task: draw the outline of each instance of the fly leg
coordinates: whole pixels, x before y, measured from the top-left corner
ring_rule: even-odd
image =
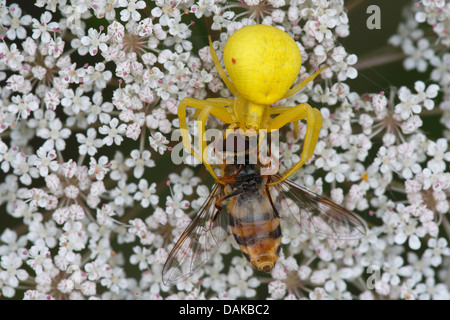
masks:
[[[266,186],[265,191],[268,199],[269,199],[271,205],[274,212],[275,216],[277,219],[281,219],[281,217],[273,202],[272,198],[270,194],[269,189],[266,184]]]
[[[227,195],[223,197],[218,199],[215,204],[217,211],[214,215],[212,222],[214,223],[216,219],[219,214],[223,209],[223,207],[219,204],[226,200],[234,196],[238,195],[243,192],[240,190],[238,190],[234,192]]]

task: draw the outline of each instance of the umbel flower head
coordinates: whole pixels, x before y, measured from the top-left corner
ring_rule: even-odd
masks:
[[[352,43],[351,22],[359,18],[340,0],[319,1],[315,0],[166,0],[16,1],[0,0],[0,209],[4,217],[0,229],[0,294],[4,299],[442,299],[450,299],[449,149],[450,129],[450,4],[444,0],[412,2],[404,7],[395,32],[391,35],[382,54],[361,55],[340,42]],[[211,191],[213,181],[203,166],[182,147],[176,109],[183,98],[233,98],[215,68],[208,44],[209,34],[221,63],[225,43],[234,32],[252,23],[279,27],[295,40],[303,59],[296,85],[323,66],[328,65],[318,78],[295,95],[278,102],[275,106],[293,106],[306,102],[319,109],[324,121],[312,158],[290,180],[361,215],[368,223],[367,237],[357,240],[329,240],[303,233],[283,221],[280,258],[270,274],[263,274],[250,266],[230,236],[205,266],[190,278],[168,288],[162,281],[162,268],[173,246]],[[286,169],[299,161],[307,124],[301,121],[296,126],[283,126],[280,136],[281,168]],[[395,74],[382,74],[394,87],[377,82],[361,90],[357,83],[366,77],[367,65],[373,68],[394,61],[404,77],[395,83]],[[207,128],[223,130],[227,126],[212,116],[206,123]],[[188,129],[193,140],[198,134],[198,127],[190,120]],[[172,161],[177,153],[184,156],[178,164]],[[196,116],[190,108],[186,117]]]

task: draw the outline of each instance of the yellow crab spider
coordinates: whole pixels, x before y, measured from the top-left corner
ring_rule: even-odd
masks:
[[[276,102],[293,95],[314,79],[325,67],[319,70],[298,84],[291,88],[300,71],[301,63],[301,56],[300,51],[295,42],[288,34],[275,27],[264,25],[250,25],[240,29],[230,36],[224,48],[223,61],[229,76],[222,67],[214,50],[211,39],[209,39],[211,54],[217,71],[227,87],[236,98],[232,99],[220,98],[211,98],[204,100],[189,98],[183,99],[178,108],[178,114],[183,143],[186,149],[202,162],[217,182],[222,183],[207,160],[201,157],[206,147],[206,141],[204,136],[206,120],[210,114],[228,124],[230,129],[239,128],[245,131],[249,129],[260,130],[258,129],[276,130],[291,122],[297,124],[299,120],[306,119],[307,127],[303,148],[300,161],[282,174],[282,178],[273,184],[282,182],[302,166],[313,154],[322,124],[322,116],[319,110],[306,103],[300,104],[294,107],[284,106],[270,107]],[[192,149],[187,129],[186,112],[187,107],[197,108],[196,113],[199,139],[200,155]]]

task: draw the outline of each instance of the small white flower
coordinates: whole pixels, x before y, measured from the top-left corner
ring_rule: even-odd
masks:
[[[181,193],[175,193],[175,194],[171,196],[167,196],[166,203],[166,213],[169,215],[173,215],[179,218],[184,214],[184,210],[188,209],[189,207],[189,202],[186,200],[182,200],[183,198],[183,194]]]
[[[417,95],[412,94],[410,90],[405,87],[401,87],[398,92],[398,96],[401,102],[395,106],[395,112],[400,114],[401,118],[405,120],[415,113],[417,114],[421,112],[422,108],[419,104],[420,101]]]
[[[286,290],[287,288],[285,283],[281,281],[277,280],[269,283],[268,288],[269,294],[271,294],[271,297],[275,299],[280,299],[284,297],[286,293]]]
[[[44,139],[48,140],[48,143],[50,143],[49,147],[54,148],[61,151],[65,150],[66,144],[65,140],[68,139],[71,133],[71,130],[67,128],[63,128],[63,125],[59,118],[53,120],[48,123],[48,127],[44,127],[37,130],[37,135]]]
[[[213,12],[218,13],[216,12],[220,11],[220,7],[215,4],[213,0],[200,0],[195,3],[195,4],[191,6],[191,10],[195,15],[197,19],[199,19],[206,13]],[[215,13],[214,18],[219,17],[221,16],[216,14]]]
[[[60,236],[59,241],[59,247],[58,254],[61,256],[66,258],[68,262],[74,262],[76,258],[75,252],[84,249],[88,238],[86,232],[83,227],[83,224],[79,221],[71,222],[73,221],[66,221],[63,226],[64,233]]]
[[[191,195],[193,192],[193,187],[195,187],[201,180],[200,178],[196,177],[195,178],[192,170],[188,168],[184,168],[181,173],[181,175],[175,174],[176,173],[169,174],[169,176],[170,182],[174,184],[174,189],[175,193],[183,193],[186,195]]]
[[[92,281],[97,281],[101,278],[106,276],[110,276],[110,271],[111,269],[109,265],[104,262],[106,262],[104,258],[98,258],[94,260],[94,261],[86,263],[85,268],[84,268],[87,273],[87,279],[91,280]]]
[[[326,292],[323,288],[317,287],[314,290],[309,293],[309,298],[312,300],[317,300],[328,299],[328,296]]]
[[[450,151],[447,151],[448,147],[448,142],[445,138],[441,138],[436,141],[437,142],[431,141],[430,142],[427,149],[427,155],[434,157],[427,163],[428,167],[432,168],[432,172],[445,172],[445,162],[450,162]]]
[[[152,34],[153,30],[153,23],[151,19],[152,18],[145,18],[139,22],[139,36],[143,37],[144,36],[148,36]]]
[[[100,92],[95,92],[92,98],[93,103],[90,108],[88,113],[87,120],[88,124],[94,123],[98,120],[104,124],[110,122],[111,118],[110,112],[115,108],[111,102],[103,102],[102,92],[98,91]]]
[[[419,300],[427,300],[431,299],[436,300],[450,300],[450,294],[446,285],[442,283],[436,284],[435,279],[431,277],[427,278],[425,283],[421,283],[417,284],[414,291],[418,296]]]
[[[88,31],[88,36],[85,36],[81,38],[81,44],[87,48],[88,48],[89,53],[92,57],[98,53],[98,49],[102,50],[100,51],[104,51],[108,48],[105,42],[108,40],[108,36],[92,28],[91,27]]]
[[[255,6],[259,4],[260,2],[260,0],[244,0],[245,4],[247,4],[249,6]]]
[[[12,3],[9,8],[9,15],[2,17],[2,24],[9,27],[6,33],[6,37],[11,40],[15,40],[16,38],[21,39],[25,39],[27,34],[26,29],[23,27],[30,25],[32,21],[32,17],[30,15],[26,15],[22,16],[22,10],[17,3]]]
[[[89,154],[87,155],[92,156],[96,154],[99,148],[103,146],[103,141],[100,139],[96,139],[97,133],[97,131],[93,128],[89,128],[88,130],[87,128],[86,136],[81,133],[76,133],[77,140],[79,144],[79,154],[82,155]]]
[[[430,44],[428,39],[423,38],[417,41],[417,48],[409,38],[405,40],[402,46],[403,52],[408,56],[403,62],[404,68],[407,70],[417,69],[420,72],[425,72],[428,66],[427,60],[433,56],[433,49],[429,48]]]
[[[49,249],[45,245],[44,240],[38,240],[34,246],[32,246],[28,253],[29,259],[25,262],[38,274],[42,273],[45,270],[50,270],[53,265]]]
[[[400,282],[400,276],[407,274],[407,273],[409,269],[404,267],[403,266],[404,261],[402,257],[397,256],[395,257],[390,257],[390,259],[384,263],[383,270],[386,271],[382,274],[381,281],[387,283],[388,283],[393,286],[397,286]]]
[[[12,252],[7,255],[2,256],[0,262],[0,267],[3,269],[0,269],[0,280],[2,280],[5,285],[15,288],[19,286],[19,281],[23,281],[27,279],[29,275],[24,269],[19,269],[22,265],[22,260],[17,254]]]
[[[450,53],[446,53],[441,57],[437,56],[433,56],[430,60],[430,64],[435,67],[432,71],[430,75],[430,78],[434,81],[438,82],[442,85],[447,85],[450,81]]]
[[[134,199],[141,202],[142,207],[146,208],[151,204],[154,206],[158,204],[159,200],[158,194],[157,196],[156,193],[156,183],[152,183],[149,187],[148,182],[148,181],[144,179],[141,179],[138,184],[138,189],[140,190],[135,193]]]
[[[115,188],[111,191],[111,195],[114,199],[114,203],[118,206],[131,206],[133,203],[133,195],[136,191],[137,187],[135,183],[131,183],[127,184],[124,180],[120,180],[118,183],[117,187]]]
[[[300,145],[296,143],[294,144],[289,144],[282,142],[280,144],[280,153],[282,156],[281,161],[282,159],[281,165],[282,163],[283,167],[287,169],[292,167],[294,165],[300,161],[299,151],[300,149]]]
[[[137,264],[140,270],[144,270],[148,269],[150,263],[152,262],[153,258],[151,254],[151,251],[145,248],[140,247],[136,245],[133,249],[134,255],[133,253],[130,257],[130,263],[134,265],[136,265]]]
[[[413,143],[401,143],[397,148],[397,154],[398,156],[395,165],[395,170],[399,171],[405,179],[410,179],[414,176],[412,175],[421,172],[421,166],[417,163],[418,159],[416,148]]]
[[[137,150],[132,150],[130,154],[131,158],[126,159],[124,164],[130,168],[134,168],[133,173],[134,177],[138,178],[142,177],[144,173],[145,167],[153,167],[155,166],[155,162],[150,158],[151,154],[148,150],[144,150],[142,153]]]
[[[135,21],[139,21],[141,17],[141,15],[137,10],[143,9],[147,6],[146,5],[145,1],[139,0],[119,0],[119,3],[118,1],[120,7],[125,7],[127,8],[120,11],[121,19],[123,21],[128,21],[130,18]]]
[[[117,118],[113,118],[110,122],[109,125],[103,125],[103,126],[99,128],[99,132],[104,135],[108,135],[104,138],[103,139],[103,143],[107,145],[107,146],[111,146],[113,143],[120,146],[123,139],[122,135],[125,134],[127,125],[125,124],[120,124],[119,126],[119,121]]]
[[[34,40],[40,37],[40,38],[43,43],[49,43],[51,38],[50,32],[54,34],[57,30],[59,26],[57,22],[50,22],[52,18],[52,16],[50,12],[46,11],[41,15],[39,22],[37,19],[33,18],[32,22],[33,32],[32,36]]]
[[[125,33],[125,29],[123,25],[119,22],[117,21],[113,21],[108,27],[107,31],[108,29],[109,40],[111,40],[118,43],[121,43]]]
[[[34,162],[34,164],[39,170],[39,172],[40,176],[44,177],[48,175],[49,171],[49,169],[53,171],[57,171],[59,169],[59,165],[57,161],[56,151],[45,146],[41,146],[36,152],[37,157]]]
[[[115,0],[93,0],[94,5],[93,3],[92,7],[97,17],[101,18],[105,18],[110,22],[114,22],[116,13],[115,9],[119,7],[119,1]]]
[[[325,182],[329,183],[333,182],[335,180],[338,182],[343,182],[345,178],[344,174],[348,171],[349,167],[349,165],[344,163],[341,163],[341,159],[339,155],[335,153],[332,153],[329,157],[325,159],[324,168],[325,170],[330,171],[326,174],[325,178]]]
[[[18,117],[20,117],[24,119],[27,119],[31,113],[32,112],[38,109],[40,100],[37,97],[30,93],[30,94],[19,96],[14,96],[10,99],[13,103],[8,106],[8,111],[13,113],[14,114],[18,114]]]
[[[61,105],[66,108],[70,109],[69,114],[77,114],[81,111],[87,112],[91,105],[90,98],[84,95],[84,90],[80,87],[75,90],[75,92],[71,89],[67,89],[63,91],[64,96],[61,100]]]
[[[105,177],[106,173],[110,171],[110,164],[108,158],[105,156],[101,156],[98,161],[98,164],[95,158],[91,157],[91,159],[89,165],[89,169],[88,173],[91,175],[95,175],[97,180],[101,180]]]
[[[45,93],[44,102],[46,106],[47,109],[51,110],[55,110],[58,105],[60,104],[60,100],[58,92],[55,90],[51,90]]]
[[[400,126],[403,133],[406,134],[410,134],[417,131],[417,129],[421,127],[423,124],[423,122],[421,118],[417,115],[413,115],[404,122]]]
[[[101,285],[111,290],[111,292],[118,294],[120,290],[124,290],[128,287],[128,283],[126,278],[125,277],[125,273],[123,269],[119,267],[115,267],[111,269],[106,273],[106,274],[100,281]]]
[[[347,78],[354,79],[357,77],[357,71],[354,67],[350,67],[357,62],[357,56],[354,54],[347,55],[344,48],[340,47],[334,49],[332,56],[335,62],[330,66],[331,70],[337,73],[338,79],[339,80],[344,82]],[[337,50],[340,48],[342,50]]]
[[[95,88],[100,89],[100,90],[106,88],[107,84],[111,79],[112,77],[112,73],[110,70],[106,70],[106,66],[103,62],[95,63],[95,67],[91,66],[88,66],[86,70],[86,74],[84,75],[83,80],[86,85],[89,85],[94,84]]]
[[[426,232],[424,227],[418,225],[418,221],[415,219],[409,219],[409,221],[405,223],[400,224],[397,229],[394,240],[396,244],[404,244],[408,239],[408,244],[410,248],[414,250],[418,250],[421,246],[420,238],[424,237]]]
[[[429,248],[425,250],[424,255],[426,257],[430,258],[431,265],[435,267],[438,267],[442,262],[442,256],[450,256],[450,248],[448,247],[448,243],[446,239],[444,238],[434,239],[436,238],[430,238],[428,241],[428,246]]]
[[[49,50],[49,55],[54,56],[52,57],[57,58],[59,57],[63,54],[64,50],[65,42],[59,37],[57,37],[56,40],[50,39],[48,46]]]
[[[23,153],[17,153],[11,163],[11,165],[14,169],[14,174],[20,177],[19,181],[25,185],[31,185],[33,178],[38,178],[39,174],[39,170],[33,166],[36,160],[36,155],[28,156]]]
[[[149,136],[150,144],[150,146],[156,151],[160,153],[161,155],[164,154],[165,150],[167,150],[167,146],[166,146],[169,142],[166,137],[163,136],[160,132],[156,132],[155,135],[152,131],[150,138]]]

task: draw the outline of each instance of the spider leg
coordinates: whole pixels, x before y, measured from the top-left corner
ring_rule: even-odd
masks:
[[[295,165],[283,173],[281,179],[273,183],[269,183],[268,186],[277,184],[285,180],[309,160],[313,154],[322,125],[323,119],[319,110],[310,106],[309,104],[303,103],[295,107],[291,107],[283,111],[269,122],[268,130],[279,129],[288,123],[298,121],[303,119],[307,119],[307,129],[300,161]]]
[[[231,100],[219,98],[215,99],[200,100],[192,98],[184,98],[178,107],[178,114],[180,125],[182,139],[184,147],[195,157],[202,162],[216,181],[223,184],[219,179],[212,168],[207,159],[207,157],[202,157],[203,154],[206,148],[205,133],[205,124],[209,114],[214,116],[222,121],[226,123],[234,123],[233,119],[226,107],[232,105],[233,101]],[[199,138],[199,144],[201,152],[201,155],[197,154],[191,146],[186,118],[187,118],[186,107],[192,107],[198,109],[195,114],[197,117],[197,122]]]
[[[192,98],[184,98],[187,99],[191,99],[187,102],[190,103],[194,100],[200,101],[204,101],[213,102],[214,104],[219,103],[221,103],[220,107],[221,106],[228,106],[233,102],[229,99],[223,98],[209,98],[205,100],[199,100]],[[190,118],[189,116],[189,120],[191,120],[198,117],[199,112],[200,114],[201,108],[198,108],[195,112]],[[226,121],[222,120],[223,116],[223,113],[221,119],[221,115],[213,111],[213,112],[210,113],[213,114],[216,118],[220,119],[224,122],[229,123]],[[195,108],[197,107],[193,106],[191,106]],[[192,105],[187,105],[190,106]]]
[[[222,67],[215,51],[213,47],[212,41],[210,36],[207,38],[209,39],[210,49],[211,55],[213,59],[215,67],[219,74],[221,78],[224,82],[233,95],[237,97],[241,95],[239,93],[238,91],[234,85],[228,77],[225,71]]]
[[[279,114],[283,112],[293,108],[294,107],[286,106],[272,106],[274,107],[270,107],[269,111],[271,115],[275,114]]]
[[[270,107],[270,112],[269,110],[270,115],[279,114],[283,112],[293,108],[294,107],[288,107],[283,106],[279,107]],[[296,140],[298,137],[298,120],[291,121],[294,123],[294,136]]]
[[[320,69],[313,74],[308,77],[304,80],[289,90],[287,92],[283,97],[282,99],[287,98],[293,95],[300,90],[306,85],[317,77],[320,73],[322,71],[327,68],[329,67],[327,66],[325,66]]]

